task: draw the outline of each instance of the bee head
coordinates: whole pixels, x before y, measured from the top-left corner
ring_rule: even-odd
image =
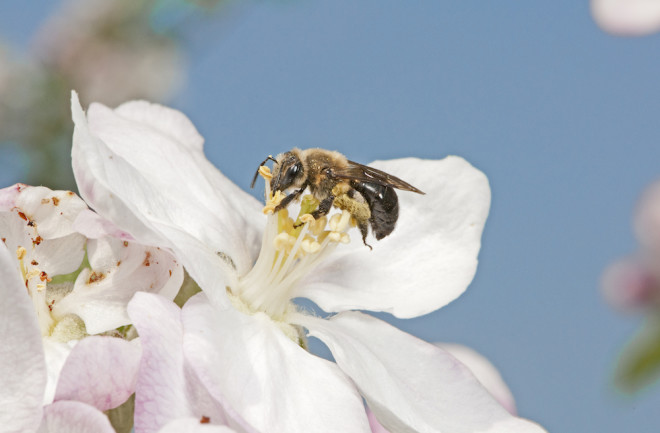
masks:
[[[277,162],[273,167],[273,176],[271,180],[271,189],[273,192],[278,191],[284,191],[292,187],[300,187],[304,182],[304,170],[302,162],[298,152],[294,148],[294,150],[281,154],[277,156]]]

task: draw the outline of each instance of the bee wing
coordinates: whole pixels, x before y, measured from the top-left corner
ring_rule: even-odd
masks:
[[[425,194],[425,193],[397,177],[377,169],[348,160],[348,164],[345,168],[337,169],[333,169],[333,176],[340,179],[360,181],[361,182],[373,183],[396,188],[402,190],[415,192],[421,194]]]

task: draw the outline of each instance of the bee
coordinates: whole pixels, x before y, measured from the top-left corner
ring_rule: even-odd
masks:
[[[263,166],[270,160],[274,162],[270,187],[272,192],[294,189],[275,207],[275,212],[285,208],[308,188],[313,196],[319,201],[319,206],[311,215],[317,219],[327,214],[333,205],[350,213],[356,221],[362,236],[363,243],[371,249],[372,247],[366,242],[369,226],[377,240],[381,240],[393,231],[398,218],[399,211],[398,198],[394,188],[421,194],[425,193],[402,180],[380,170],[351,161],[339,152],[316,148],[302,150],[295,148],[287,152],[279,154],[275,159],[271,155],[263,161],[259,167]],[[253,188],[257,177],[258,170],[252,181]]]

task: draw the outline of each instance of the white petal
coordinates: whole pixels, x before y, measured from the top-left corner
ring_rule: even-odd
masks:
[[[124,403],[135,390],[135,386],[141,353],[141,348],[137,342],[130,342],[119,338],[102,336],[91,336],[83,339],[74,347],[62,368],[56,388],[55,401],[68,400],[74,400],[86,403],[102,411],[112,409]]]
[[[346,312],[327,320],[306,316],[297,316],[299,323],[310,329],[310,335],[321,339],[330,349],[338,365],[355,383],[381,424],[391,431],[446,432],[460,433],[495,432],[507,433],[528,432],[539,433],[545,431],[534,423],[512,416],[490,395],[465,366],[445,351],[401,331],[384,322],[362,313]]]
[[[47,337],[43,339],[43,345],[46,363],[47,377],[47,382],[45,391],[43,397],[43,404],[46,405],[54,401],[57,385],[61,372],[72,349],[78,342],[78,340],[72,340],[66,343],[62,342]]]
[[[16,206],[24,212],[28,218],[35,222],[40,235],[45,239],[53,239],[69,235],[74,232],[72,226],[75,219],[80,212],[87,209],[87,205],[76,195],[70,191],[54,191],[44,187],[27,187],[22,189],[16,200]]]
[[[512,415],[516,415],[515,401],[511,392],[498,371],[490,362],[487,358],[470,348],[459,344],[443,343],[436,343],[436,345],[448,352],[462,363],[469,368],[472,373],[476,378],[497,401]]]
[[[390,312],[398,317],[407,318],[426,314],[447,304],[461,295],[473,279],[477,265],[477,258],[481,243],[481,235],[490,207],[490,187],[484,174],[459,157],[448,157],[439,161],[409,159],[375,162],[373,166],[399,177],[424,191],[426,196],[408,192],[398,192],[400,208],[398,223],[392,234],[380,241],[367,237],[373,248],[372,252],[355,236],[343,255],[341,247],[336,250],[340,253],[334,259],[323,263],[314,274],[309,277],[297,295],[311,299],[327,312],[361,309]]]
[[[229,257],[240,275],[248,271],[253,264],[259,244],[260,227],[263,223],[256,200],[236,187],[206,160],[189,123],[181,120],[182,114],[162,106],[140,102],[126,104],[114,111],[97,104],[91,106],[89,112],[89,127],[75,95],[71,104],[75,123],[73,157],[74,172],[83,196],[99,214],[113,222],[143,243],[171,248],[181,257],[193,278],[212,295],[223,294],[227,276],[221,271],[236,273],[218,255]]]
[[[85,253],[84,249],[86,238],[79,234],[75,233],[61,238],[43,240],[39,245],[35,247],[33,257],[39,264],[39,268],[50,276],[63,275],[73,272],[79,268]]]
[[[158,293],[170,299],[174,298],[183,280],[183,269],[172,255],[165,250],[151,247],[145,247],[134,242],[123,241],[116,238],[105,237],[97,240],[89,240],[87,249],[91,270],[85,269],[77,278],[72,292],[54,305],[52,310],[55,317],[62,317],[67,314],[75,314],[84,320],[88,334],[100,333],[131,323],[125,308],[129,301],[137,291]]]
[[[183,418],[169,422],[166,426],[159,430],[159,433],[236,433],[236,431],[226,426],[201,423],[199,418]]]
[[[183,309],[184,337],[184,354],[191,363],[201,382],[206,384],[212,395],[225,399],[252,425],[259,431],[295,433],[293,432],[370,432],[361,398],[351,383],[334,364],[310,354],[285,336],[275,323],[263,313],[248,316],[233,310],[219,311],[211,306],[202,293],[188,300]]]
[[[74,229],[88,238],[97,239],[105,236],[109,236],[129,241],[133,241],[134,239],[131,235],[123,231],[110,221],[103,218],[91,210],[88,209],[81,212],[78,215],[73,224]]]
[[[220,423],[232,425],[238,432],[250,432],[251,428],[224,402],[213,399],[195,377],[188,372],[184,364],[183,349],[183,331],[181,321],[181,311],[174,303],[156,295],[144,293],[137,293],[129,305],[129,314],[138,331],[144,349],[136,390],[135,413],[135,428],[137,433],[145,433],[156,432],[171,421],[178,418],[191,417],[198,421],[207,416],[212,424]],[[173,428],[171,424],[167,430]]]
[[[656,0],[591,0],[591,8],[592,14],[596,22],[603,30],[618,35],[637,36],[660,31],[660,3]]]
[[[6,206],[0,207],[0,236],[12,252],[20,246],[26,249],[28,257],[27,263],[34,261],[38,262],[38,269],[45,272],[50,276],[70,273],[78,268],[84,255],[85,238],[73,230],[72,221],[86,206],[75,194],[65,191],[53,191],[44,187],[32,187],[24,185],[17,185],[3,190],[4,202]]]
[[[59,401],[45,407],[43,420],[37,432],[38,433],[115,433],[107,417],[102,412],[95,408],[84,403],[73,401]]]
[[[8,187],[0,189],[0,212],[8,211],[15,207],[16,200],[21,190],[28,185],[22,184],[15,184],[15,185]]]
[[[4,245],[0,241],[0,314],[0,334],[2,338],[0,345],[0,405],[0,426],[8,431],[34,431],[39,424],[41,417],[43,396],[46,383],[46,368],[41,337],[32,303],[26,292],[25,287],[15,266],[13,257]]]

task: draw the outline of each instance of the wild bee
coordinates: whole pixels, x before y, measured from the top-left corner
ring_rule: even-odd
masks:
[[[379,240],[389,235],[394,229],[399,213],[398,198],[394,188],[421,194],[425,193],[400,179],[377,169],[348,160],[342,153],[318,148],[304,149],[295,148],[274,158],[270,156],[263,161],[259,167],[264,166],[270,159],[274,162],[270,187],[272,192],[280,191],[284,192],[291,188],[296,188],[283,199],[275,209],[276,212],[286,207],[308,188],[313,196],[320,202],[317,210],[312,213],[313,218],[317,219],[328,213],[332,206],[348,211],[356,221],[361,233],[364,244],[370,247],[366,241],[369,224],[375,237]],[[256,172],[251,185],[253,188],[259,171]]]

